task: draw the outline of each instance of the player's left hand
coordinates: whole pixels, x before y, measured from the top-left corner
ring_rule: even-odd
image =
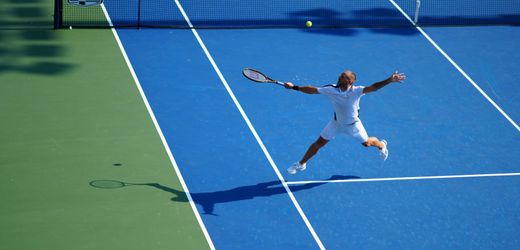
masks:
[[[406,79],[406,77],[404,73],[398,73],[396,70],[391,76],[390,78],[391,82],[401,82]]]

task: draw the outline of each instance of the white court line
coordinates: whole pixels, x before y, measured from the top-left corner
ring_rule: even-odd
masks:
[[[394,0],[389,0],[405,17],[409,21],[413,24],[426,39],[446,58],[465,78],[489,101],[520,133],[520,126],[491,99],[473,80],[445,51],[420,27],[401,9],[399,5],[394,2]]]
[[[461,175],[457,175],[435,176],[428,176],[406,177],[379,178],[355,179],[333,180],[319,180],[303,181],[299,181],[285,182],[289,185],[301,185],[305,184],[328,183],[338,183],[361,182],[372,182],[395,181],[402,181],[419,180],[442,179],[449,179],[472,178],[495,177],[517,176],[520,176],[520,173],[495,173],[493,174],[483,174]]]
[[[207,57],[228,93],[251,131],[269,162],[282,184],[300,215],[314,238],[316,242],[321,249],[325,249],[325,248],[317,234],[304,213],[289,187],[288,186],[262,141],[236,97],[230,87],[214,60],[207,48],[200,37],[197,31],[193,26],[190,20],[179,1],[175,0],[175,1],[185,20],[191,29],[193,34]]]
[[[177,164],[172,154],[167,142],[148,101],[146,97],[132,65],[122,44],[115,28],[111,29],[132,76],[142,98],[144,102],[148,112],[155,126],[156,130],[159,135],[165,149],[168,155],[174,169],[183,189],[184,190],[193,211],[201,228],[210,248],[214,250],[215,249],[214,245],[204,224],[194,202],[192,198],[189,190],[181,174]],[[105,4],[101,4],[104,14],[111,27],[113,25],[111,19],[104,5]]]

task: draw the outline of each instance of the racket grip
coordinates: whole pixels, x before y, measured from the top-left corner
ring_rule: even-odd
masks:
[[[286,86],[285,85],[283,82],[277,81],[274,83],[282,86]]]

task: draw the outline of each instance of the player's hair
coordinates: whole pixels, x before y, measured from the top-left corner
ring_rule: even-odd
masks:
[[[338,83],[339,83],[343,75],[348,74],[346,73],[350,73],[354,76],[354,80],[357,80],[357,76],[356,75],[353,71],[349,70],[347,70],[343,71],[339,76],[338,79]]]

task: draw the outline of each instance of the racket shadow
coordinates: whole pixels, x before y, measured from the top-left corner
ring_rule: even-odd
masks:
[[[216,205],[226,203],[253,199],[257,197],[267,197],[275,195],[285,194],[287,193],[280,180],[275,180],[273,181],[264,182],[251,185],[247,185],[225,190],[211,192],[189,193],[193,201],[202,208],[204,214],[218,216],[215,212]],[[176,202],[188,202],[189,200],[187,194],[183,191],[163,185],[159,183],[133,183],[130,185],[118,185],[118,187],[141,186],[147,186],[175,195],[169,200]],[[290,188],[292,192],[296,192],[311,189],[328,183],[308,183],[310,184],[295,185],[291,185]],[[356,176],[345,176],[335,175],[325,180],[356,179],[361,178]]]

